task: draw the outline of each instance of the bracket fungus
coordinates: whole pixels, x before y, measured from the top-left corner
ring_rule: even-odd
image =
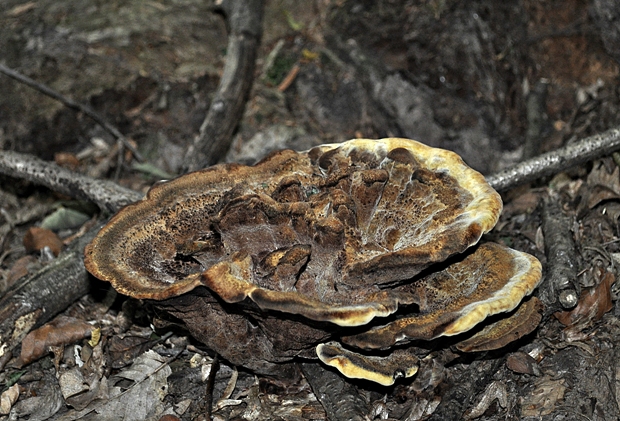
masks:
[[[493,243],[477,244],[483,234],[494,228],[502,208],[501,197],[488,185],[482,175],[465,165],[458,155],[406,139],[390,138],[379,140],[356,139],[339,144],[324,144],[305,152],[277,151],[253,166],[221,164],[153,186],[142,201],[127,206],[117,213],[86,248],[85,265],[93,275],[112,284],[119,292],[136,298],[158,300],[157,306],[183,320],[194,336],[233,363],[262,373],[277,375],[285,364],[297,357],[318,358],[349,377],[368,379],[385,385],[416,373],[419,361],[407,344],[454,335],[457,349],[473,351],[497,348],[533,330],[539,322],[540,304],[532,296],[527,307],[517,309],[524,297],[531,294],[541,278],[541,265],[533,256]],[[510,317],[497,320],[480,329],[489,316],[511,312]]]

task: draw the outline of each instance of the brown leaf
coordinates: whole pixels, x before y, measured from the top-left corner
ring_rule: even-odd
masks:
[[[20,360],[25,365],[41,357],[45,354],[50,351],[50,347],[59,346],[63,346],[74,343],[90,335],[93,328],[93,326],[81,320],[65,316],[59,316],[51,322],[31,332],[23,339]]]
[[[24,236],[23,243],[28,253],[39,251],[45,247],[49,247],[55,256],[58,256],[63,246],[62,240],[53,232],[51,230],[38,227],[31,227]]]
[[[615,276],[610,272],[606,272],[599,284],[595,286],[582,291],[578,304],[573,310],[569,311],[556,312],[554,315],[561,323],[568,327],[574,326],[577,324],[586,324],[589,322],[598,320],[602,318],[604,314],[612,309],[611,287],[615,281]]]
[[[132,363],[136,357],[146,351],[152,343],[149,339],[137,336],[127,336],[123,337],[113,336],[108,343],[108,353],[110,357],[112,368],[122,368]]]
[[[535,359],[528,354],[524,352],[519,351],[508,355],[506,361],[506,366],[511,370],[516,373],[528,374],[533,375],[540,375],[540,370],[537,363]]]

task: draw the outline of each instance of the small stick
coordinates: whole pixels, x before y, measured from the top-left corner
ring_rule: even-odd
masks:
[[[220,367],[219,359],[219,355],[216,353],[211,364],[211,369],[207,378],[207,380],[204,406],[205,404],[205,416],[206,420],[211,420],[212,413],[213,409],[213,399],[215,383],[215,379]]]
[[[120,140],[125,147],[130,150],[136,159],[141,162],[143,159],[141,155],[136,149],[118,129],[106,121],[104,118],[91,108],[66,97],[45,85],[38,82],[12,69],[0,64],[0,72],[26,85],[31,87],[48,96],[60,102],[70,108],[84,113],[92,119],[118,140]],[[118,154],[122,154],[121,150]]]
[[[547,259],[545,282],[541,296],[547,307],[551,309],[554,303],[559,302],[563,309],[571,309],[577,304],[580,292],[580,287],[576,272],[577,257],[571,228],[572,224],[571,218],[567,216],[561,211],[557,194],[551,193],[544,203],[542,213],[542,229],[545,241],[545,252]]]
[[[620,128],[613,128],[603,133],[585,138],[577,142],[527,160],[501,171],[486,178],[490,185],[497,190],[504,191],[546,176],[553,175],[596,158],[608,155],[620,149]]]
[[[297,64],[295,64],[288,73],[287,75],[279,85],[278,84],[277,90],[280,92],[284,92],[294,81],[298,74],[300,70],[300,66]]]

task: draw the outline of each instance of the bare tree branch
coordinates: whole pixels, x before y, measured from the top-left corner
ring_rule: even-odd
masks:
[[[588,137],[577,142],[522,162],[512,167],[499,172],[486,178],[493,188],[500,191],[507,190],[543,177],[555,174],[593,159],[610,154],[615,151],[620,150],[620,128],[613,128],[601,134]]]
[[[45,85],[38,82],[12,69],[0,64],[0,72],[26,85],[31,87],[48,96],[60,102],[70,108],[84,113],[92,119],[123,144],[122,145],[129,149],[138,161],[143,161],[142,157],[136,149],[118,129],[109,123],[100,115],[91,108],[66,97]]]
[[[263,8],[263,0],[229,0],[222,5],[228,19],[230,30],[225,67],[221,80],[199,134],[188,149],[185,158],[185,171],[193,171],[217,163],[227,152],[232,142],[232,135],[242,116],[253,82],[256,57],[261,35]]]
[[[70,171],[51,162],[44,161],[31,155],[8,151],[0,151],[0,173],[14,177],[28,180],[45,186],[55,191],[78,198],[90,200],[98,205],[100,209],[106,212],[113,213],[117,211],[123,206],[141,199],[142,194],[123,187],[111,181],[96,179]]]

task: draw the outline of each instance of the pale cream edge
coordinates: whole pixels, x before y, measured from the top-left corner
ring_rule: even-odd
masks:
[[[343,375],[348,378],[363,379],[375,382],[384,386],[390,386],[394,384],[395,380],[395,375],[390,376],[368,370],[353,363],[345,354],[349,353],[354,354],[350,351],[346,351],[337,345],[319,344],[316,348],[316,352],[319,359],[325,364],[335,368]],[[325,346],[330,346],[338,348],[340,354],[335,357],[328,358],[322,355],[322,351]],[[405,377],[407,378],[412,376],[417,373],[418,369],[417,365],[406,369]],[[359,354],[355,354],[363,359],[366,358]]]
[[[466,165],[458,154],[444,149],[434,148],[414,140],[402,138],[386,138],[382,139],[354,139],[340,143],[325,144],[318,147],[325,151],[340,148],[349,153],[358,147],[376,154],[383,148],[385,153],[397,148],[404,148],[412,151],[421,164],[432,170],[446,170],[449,174],[458,179],[462,186],[475,197],[465,210],[464,214],[469,215],[470,219],[461,223],[468,224],[476,222],[480,224],[483,234],[489,231],[496,225],[503,206],[501,197],[486,181],[482,174]]]
[[[451,336],[466,332],[488,317],[495,314],[512,311],[518,306],[524,297],[530,295],[540,282],[542,275],[542,267],[540,262],[535,257],[523,252],[510,250],[518,264],[519,270],[501,290],[495,292],[492,296],[485,300],[467,305],[459,312],[461,315],[457,320],[448,326],[440,336]]]

